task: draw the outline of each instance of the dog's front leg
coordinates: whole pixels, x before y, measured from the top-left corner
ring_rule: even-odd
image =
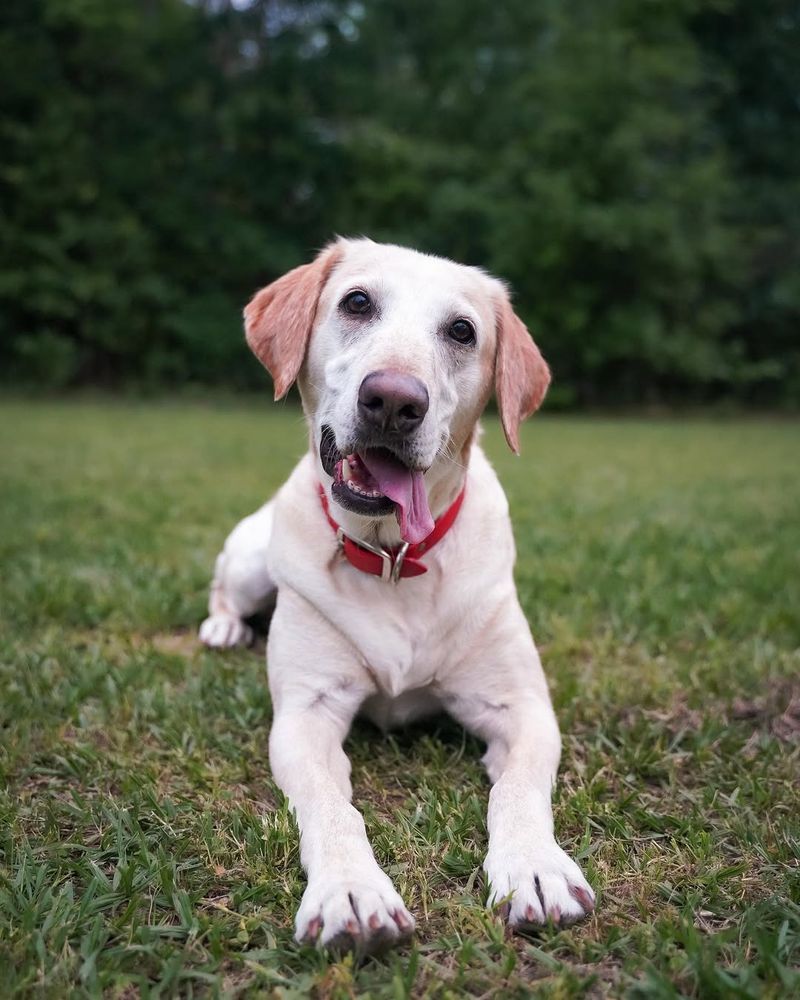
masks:
[[[351,802],[350,763],[341,745],[364,698],[375,688],[357,665],[357,652],[297,595],[281,591],[269,636],[268,665],[275,714],[270,737],[270,761],[274,777],[295,812],[301,839],[301,859],[309,879],[296,919],[296,938],[302,942],[318,941],[336,950],[374,951],[414,931],[414,920],[390,881],[376,861],[366,835],[364,821]]]
[[[487,751],[483,759],[492,785],[487,818],[489,845],[484,867],[490,887],[489,905],[501,904],[509,925],[518,929],[546,922],[568,923],[583,917],[594,908],[594,894],[576,863],[559,847],[555,840],[550,797],[560,757],[560,736],[536,650],[525,626],[524,635],[517,627],[515,640],[503,650],[501,632],[489,646],[497,658],[489,671],[486,659],[459,674],[457,687],[445,697],[445,706],[464,725],[487,742]]]

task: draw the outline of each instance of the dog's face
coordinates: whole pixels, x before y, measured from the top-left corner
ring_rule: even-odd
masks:
[[[311,264],[294,270],[256,295],[245,312],[248,342],[274,377],[278,399],[297,377],[323,475],[330,477],[332,498],[345,508],[371,519],[397,514],[403,539],[418,543],[432,530],[433,522],[428,502],[428,487],[446,465],[459,461],[494,386],[509,443],[516,449],[519,422],[540,404],[549,380],[548,370],[525,328],[512,312],[504,285],[479,270],[402,248],[360,240],[337,240]]]

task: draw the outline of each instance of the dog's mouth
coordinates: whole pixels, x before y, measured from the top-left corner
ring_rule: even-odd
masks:
[[[403,540],[413,544],[419,543],[433,530],[434,522],[429,507],[423,471],[411,468],[387,447],[365,447],[346,454],[338,449],[332,428],[326,425],[322,428],[320,443],[320,457],[324,470],[333,480],[331,489],[333,498],[344,508],[364,516],[378,518],[395,513]]]

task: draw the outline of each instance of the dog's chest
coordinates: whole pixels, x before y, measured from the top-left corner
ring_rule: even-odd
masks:
[[[380,694],[394,698],[405,692],[433,684],[446,667],[451,650],[446,640],[455,623],[455,616],[447,601],[435,598],[435,580],[409,579],[394,585],[373,579],[351,581],[353,587],[339,606],[339,627],[348,634],[358,651],[364,667],[371,677]],[[370,593],[360,594],[361,589]]]

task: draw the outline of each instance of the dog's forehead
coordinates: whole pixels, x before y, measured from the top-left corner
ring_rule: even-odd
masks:
[[[447,303],[458,297],[466,298],[477,308],[488,302],[494,291],[495,281],[477,268],[457,263],[448,259],[393,245],[360,240],[345,242],[343,256],[334,274],[332,283],[338,286],[352,282],[368,285],[380,292],[410,297],[418,301],[422,297],[429,303],[438,300]]]

